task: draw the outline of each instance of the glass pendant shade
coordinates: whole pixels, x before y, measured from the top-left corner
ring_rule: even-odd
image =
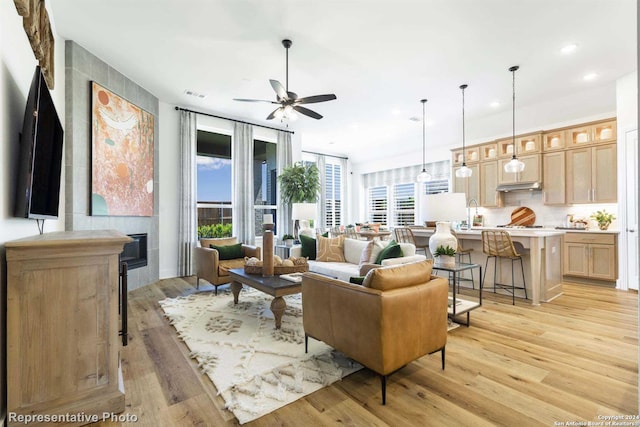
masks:
[[[431,175],[424,169],[417,175],[416,180],[416,181],[420,183],[430,181],[431,179]]]
[[[514,156],[509,162],[504,165],[504,168],[505,172],[510,173],[518,173],[524,171],[525,167],[525,164]]]
[[[507,173],[519,173],[525,170],[525,164],[517,159],[516,155],[515,132],[515,73],[519,68],[519,66],[514,66],[509,68],[509,71],[512,72],[513,79],[512,82],[513,96],[512,94],[513,104],[512,124],[513,136],[513,141],[512,145],[513,149],[513,157],[509,162],[504,165],[504,171]]]
[[[463,164],[463,166],[456,170],[455,175],[459,178],[467,178],[472,176],[472,170],[465,165],[467,164]]]
[[[422,99],[421,102],[423,106],[423,121],[422,119],[423,127],[423,143],[422,152],[423,155],[422,160],[422,166],[423,166],[422,170],[416,177],[416,182],[421,183],[426,182],[431,180],[431,176],[426,170],[425,160],[426,144],[426,111],[425,106],[428,99]]]

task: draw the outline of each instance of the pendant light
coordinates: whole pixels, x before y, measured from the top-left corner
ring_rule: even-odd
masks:
[[[512,136],[512,151],[513,153],[512,158],[509,162],[504,165],[504,171],[507,173],[518,173],[523,171],[525,167],[525,164],[517,159],[516,155],[515,132],[515,73],[519,68],[519,66],[513,66],[508,69],[513,74],[513,103]]]
[[[472,176],[472,170],[466,166],[466,160],[465,137],[465,127],[464,104],[464,91],[469,85],[464,84],[459,87],[462,91],[462,121],[463,127],[462,125],[463,133],[462,131],[463,139],[462,137],[463,146],[462,148],[463,152],[463,158],[462,167],[456,170],[455,175],[459,178],[467,178]]]
[[[429,181],[431,180],[431,176],[426,170],[425,158],[426,144],[426,111],[425,107],[426,105],[427,99],[422,99],[421,101],[423,108],[423,118],[422,122],[423,126],[423,142],[422,171],[417,175],[416,180],[418,183]]]

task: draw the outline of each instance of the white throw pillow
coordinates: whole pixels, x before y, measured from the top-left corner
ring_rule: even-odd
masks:
[[[375,240],[374,243],[373,248],[371,252],[371,256],[369,260],[370,263],[375,263],[376,260],[381,251],[387,246],[388,242],[389,241],[383,241]]]
[[[359,240],[348,238],[344,239],[344,257],[346,262],[358,265],[360,264],[360,260],[363,250],[365,250],[369,242],[364,240]]]

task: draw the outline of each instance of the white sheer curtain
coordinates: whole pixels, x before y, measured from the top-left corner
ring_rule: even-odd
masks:
[[[292,152],[291,133],[283,131],[278,131],[277,138],[277,175],[280,176],[284,168],[292,165]],[[279,186],[278,184],[277,189],[276,203],[277,201],[276,226],[277,232],[280,237],[286,234],[293,234],[292,224],[291,215],[291,206],[285,204],[282,200]]]
[[[181,176],[179,223],[179,248],[178,271],[181,276],[190,276],[193,272],[192,252],[196,245],[197,235],[197,211],[196,188],[196,166],[197,144],[197,123],[196,114],[188,111],[180,111]]]
[[[255,244],[255,213],[253,203],[254,188],[253,171],[253,153],[254,149],[253,134],[253,127],[247,124],[236,122],[234,125],[234,132],[232,144],[233,190],[233,231],[239,242],[252,245]]]
[[[319,228],[323,229],[327,228],[326,217],[326,160],[324,155],[318,155],[317,157],[316,164],[319,171],[320,192],[319,199],[317,205],[317,223],[314,228]]]

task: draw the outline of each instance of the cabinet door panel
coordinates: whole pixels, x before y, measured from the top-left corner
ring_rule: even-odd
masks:
[[[565,191],[565,152],[554,152],[543,155],[543,201],[545,205],[564,205],[566,200]]]
[[[589,253],[588,249],[588,245],[576,243],[565,243],[564,248],[564,269],[563,273],[566,275],[570,275],[587,277],[589,273],[588,257]]]
[[[480,183],[479,166],[480,165],[476,164],[468,167],[472,170],[472,176],[468,178],[469,182],[468,181],[467,202],[472,198],[479,202],[480,194]]]
[[[480,206],[487,207],[494,207],[498,206],[498,194],[496,190],[498,179],[498,162],[495,161],[491,162],[480,163],[480,201],[479,199]]]
[[[592,181],[593,189],[592,200],[599,203],[613,203],[617,202],[617,157],[615,144],[592,147],[593,153],[592,152],[593,165]]]
[[[567,151],[566,166],[567,203],[587,203],[591,202],[591,172],[592,166],[591,153],[591,148],[581,148]]]
[[[525,169],[519,174],[518,179],[519,182],[531,182],[540,181],[541,178],[540,173],[541,168],[540,165],[540,155],[530,155],[528,156],[523,156],[518,159],[525,164]]]
[[[500,159],[498,162],[498,184],[510,184],[518,182],[517,177],[518,174],[505,172],[504,167],[511,159]]]
[[[611,245],[590,244],[590,269],[589,273],[590,277],[599,279],[610,280],[616,280],[617,276],[615,257],[615,247]]]

